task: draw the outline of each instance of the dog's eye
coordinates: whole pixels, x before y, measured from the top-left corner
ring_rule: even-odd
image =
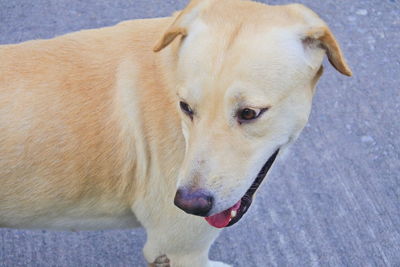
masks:
[[[264,112],[268,109],[267,108],[261,109],[257,109],[245,108],[240,110],[239,109],[237,116],[240,123],[253,120],[257,118]]]
[[[190,106],[186,103],[182,101],[180,101],[180,107],[182,111],[192,119],[193,119],[193,113],[194,113]]]

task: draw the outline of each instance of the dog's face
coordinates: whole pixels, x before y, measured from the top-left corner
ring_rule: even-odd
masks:
[[[350,73],[340,53],[337,43],[325,44],[319,38],[325,34],[332,34],[325,28],[302,25],[301,16],[317,16],[303,7],[298,6],[275,8],[256,3],[231,0],[217,1],[210,0],[201,2],[195,1],[174,22],[180,26],[180,32],[174,24],[169,31],[186,36],[176,47],[177,108],[181,110],[182,130],[186,143],[186,155],[180,171],[177,188],[179,188],[175,201],[176,205],[189,213],[204,216],[210,224],[216,227],[223,227],[231,225],[239,220],[248,209],[253,195],[278,153],[283,150],[296,139],[307,122],[311,107],[315,84],[322,73],[322,62],[326,49],[333,46],[340,57],[330,61],[340,61],[345,68],[338,70]],[[320,19],[312,17],[316,21],[321,23]],[[316,29],[310,33],[303,32]]]

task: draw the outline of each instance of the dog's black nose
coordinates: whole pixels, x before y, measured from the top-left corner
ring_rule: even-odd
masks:
[[[199,189],[195,190],[191,190],[186,188],[179,188],[175,196],[174,204],[181,209],[187,213],[204,217],[207,216],[212,207],[213,203],[213,199],[212,194],[204,190]]]

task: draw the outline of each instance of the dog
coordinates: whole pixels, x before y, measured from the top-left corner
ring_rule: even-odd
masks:
[[[82,31],[47,40],[36,40],[13,45],[2,45],[0,51],[0,227],[89,230],[98,229],[144,227],[147,233],[147,241],[143,250],[146,260],[153,266],[229,266],[208,259],[208,250],[221,229],[237,223],[250,207],[254,194],[274,162],[300,134],[308,119],[316,84],[323,72],[322,62],[325,55],[336,70],[350,77],[351,71],[334,36],[326,24],[312,11],[302,5],[269,6],[261,3],[237,0],[192,0],[185,9],[170,17],[127,21],[112,27]]]

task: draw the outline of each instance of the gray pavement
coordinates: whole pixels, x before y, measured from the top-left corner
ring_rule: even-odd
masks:
[[[319,85],[310,121],[303,133],[286,158],[278,163],[259,192],[255,202],[243,220],[231,228],[223,231],[210,252],[211,258],[224,261],[240,267],[245,266],[400,266],[400,124],[400,4],[398,0],[329,0],[323,1],[299,0],[321,15],[329,24],[339,40],[355,75],[352,79],[342,76],[326,65],[326,71]],[[47,38],[73,31],[115,24],[121,20],[168,15],[184,6],[187,1],[159,0],[0,0],[0,43],[13,43],[35,38]],[[0,266],[145,266],[141,251],[145,238],[144,230],[117,231],[77,232],[28,231],[1,229],[0,234]],[[285,0],[267,0],[271,4],[281,4],[290,2]]]

